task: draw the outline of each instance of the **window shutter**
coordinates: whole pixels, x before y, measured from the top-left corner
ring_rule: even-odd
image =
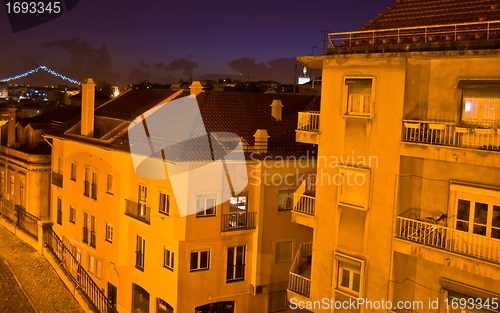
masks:
[[[289,242],[280,242],[276,243],[276,247],[275,258],[276,262],[284,262],[289,261],[291,260],[292,248],[292,241],[287,241]]]

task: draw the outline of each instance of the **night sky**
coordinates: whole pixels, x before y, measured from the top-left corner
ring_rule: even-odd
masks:
[[[317,55],[323,51],[323,31],[337,32],[357,30],[376,16],[394,2],[394,0],[343,0],[275,1],[271,0],[235,1],[181,1],[81,0],[76,7],[62,16],[45,24],[12,34],[5,7],[1,8],[0,33],[2,44],[0,51],[0,79],[16,75],[38,66],[43,65],[71,78],[81,81],[86,77],[93,77],[95,81],[104,81],[121,85],[140,82],[145,79],[159,83],[168,83],[189,80],[189,53],[188,14],[191,36],[191,51],[195,67],[193,71],[194,79],[238,78],[250,74],[252,81],[273,79],[285,83],[293,83],[293,68],[296,56]],[[10,83],[40,85],[40,73]],[[65,83],[46,74],[43,79],[46,85]]]

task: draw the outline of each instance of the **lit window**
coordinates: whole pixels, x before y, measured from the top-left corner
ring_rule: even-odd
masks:
[[[138,206],[138,216],[141,217],[146,217],[147,215],[147,187],[141,184],[139,185]]]
[[[89,264],[89,272],[98,278],[101,278],[101,275],[102,261],[93,256],[89,254],[88,256]]]
[[[292,190],[289,190],[285,191],[279,191],[278,200],[278,210],[280,211],[289,210],[293,209],[293,205],[294,191]]]
[[[211,250],[207,249],[205,250],[195,251],[191,252],[190,259],[190,271],[207,270],[209,269],[210,265],[210,251]]]
[[[174,252],[171,251],[164,247],[164,267],[165,267],[173,271],[174,267]]]
[[[335,183],[338,184],[338,204],[364,210],[368,209],[369,191],[369,181],[370,179],[369,170],[360,168],[345,166],[339,168],[340,175],[338,179]]]
[[[500,87],[492,88],[482,88],[465,88],[463,91],[463,96],[462,121],[469,124],[490,127],[496,127],[500,122]]]
[[[281,242],[276,242],[275,247],[275,263],[290,262],[292,261],[292,257],[293,241],[285,241]]]
[[[197,217],[208,216],[215,216],[216,214],[216,208],[215,210],[216,202],[216,197],[215,193],[210,195],[198,195],[197,200],[197,211],[196,215]]]
[[[363,275],[364,261],[359,259],[355,258],[339,253],[335,253],[335,272],[337,276],[335,287],[337,289],[348,293],[354,296],[360,296],[362,291],[363,279]]]
[[[25,205],[25,182],[24,180],[20,180],[20,205],[24,207]]]
[[[246,192],[243,192],[242,194],[236,197],[230,197],[230,205],[229,212],[233,213],[234,212],[242,212],[246,211],[247,207],[247,199],[248,197]]]
[[[113,225],[109,224],[111,223],[106,223],[106,241],[112,243],[113,239]]]
[[[245,277],[245,250],[246,246],[242,245],[244,246],[229,247],[227,251],[227,269],[226,282],[242,281]]]
[[[160,192],[159,197],[159,212],[169,215],[170,201],[170,195],[166,194],[167,193]]]
[[[374,88],[374,78],[345,78],[345,96],[346,94],[345,105],[346,109],[345,111],[347,115],[370,116],[373,114]]]

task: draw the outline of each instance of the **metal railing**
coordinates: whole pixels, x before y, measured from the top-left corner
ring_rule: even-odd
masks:
[[[299,112],[298,115],[298,119],[297,130],[302,131],[319,132],[320,112],[316,111],[310,111],[308,112]]]
[[[305,185],[305,192],[314,192],[316,189],[317,180],[317,176],[315,175],[311,175],[307,177],[307,179],[303,182]]]
[[[19,226],[31,235],[36,238],[38,238],[38,224],[39,218],[38,218],[27,212],[26,211],[22,206],[15,206],[17,207],[18,217],[18,222]]]
[[[287,308],[287,294],[286,290],[280,290],[276,291],[273,291],[269,292],[268,308],[268,312],[274,312],[285,311]]]
[[[422,244],[473,257],[478,259],[500,263],[500,240],[493,238],[463,231],[436,224],[420,217],[426,212],[414,209],[412,209],[398,216],[398,231],[397,236],[401,238]]]
[[[63,242],[52,229],[47,229],[48,233],[46,237],[47,240],[46,245],[65,269],[71,276],[99,312],[106,313],[116,313],[118,312],[110,300],[106,297],[104,293],[83,268],[80,263],[71,252],[71,251]]]
[[[412,120],[403,120],[404,136],[403,140],[409,142],[414,142],[427,144],[452,146],[468,148],[494,150],[500,150],[500,129],[472,127],[462,127],[449,122],[439,122]]]
[[[94,231],[90,231],[90,245],[91,247],[96,248],[96,233]]]
[[[256,218],[256,212],[245,212],[241,213],[235,213],[223,214],[221,218],[221,232],[233,231],[251,229],[256,229],[255,216]]]
[[[315,196],[311,196],[303,194],[300,194],[294,193],[294,204],[293,211],[302,213],[314,216],[315,212]]]
[[[398,44],[423,41],[423,43],[441,41],[455,41],[486,40],[497,39],[500,32],[500,21],[487,21],[483,22],[453,24],[411,27],[349,32],[329,33],[329,48],[336,47],[335,42],[341,42],[336,46],[346,46],[350,47],[358,45]]]
[[[304,296],[309,297],[310,295],[311,282],[311,278],[303,275],[305,271],[310,270],[312,263],[312,243],[311,242],[307,243],[304,243],[300,245],[289,273],[289,284],[288,289]]]
[[[1,215],[4,216],[12,221],[14,221],[16,218],[15,214],[14,201],[10,200],[10,195],[3,192],[2,196],[0,208],[1,212]]]
[[[143,204],[142,203],[140,204],[136,202],[131,200],[125,199],[126,203],[126,209],[125,214],[135,219],[150,225],[150,217],[151,211],[150,207]]]
[[[54,172],[52,172],[52,184],[53,184],[57,186],[62,188],[63,186],[63,174],[58,173]]]

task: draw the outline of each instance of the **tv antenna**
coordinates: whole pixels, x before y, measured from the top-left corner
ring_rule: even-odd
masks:
[[[190,30],[189,13],[189,6],[188,8],[187,18],[188,24],[188,34],[189,52],[189,63],[190,81],[192,84],[193,80],[193,72],[192,74],[193,69],[192,56],[191,51],[191,47]]]

